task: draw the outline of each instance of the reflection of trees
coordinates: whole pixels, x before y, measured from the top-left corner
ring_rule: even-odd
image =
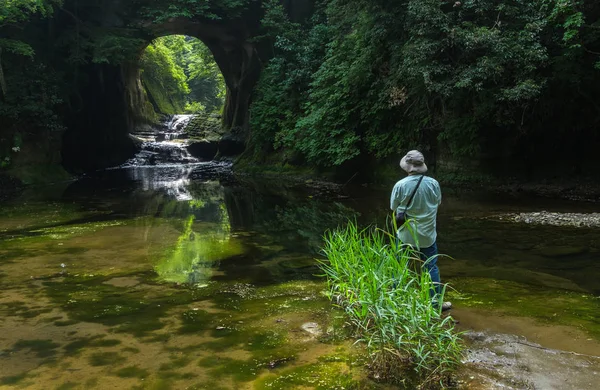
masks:
[[[172,282],[196,284],[209,280],[212,275],[212,270],[219,265],[220,260],[242,253],[238,243],[230,240],[228,223],[225,212],[224,217],[222,223],[203,224],[201,229],[194,225],[195,216],[191,215],[185,220],[182,232],[173,248],[167,251],[159,261],[155,268],[161,279]]]
[[[307,249],[314,253],[320,250],[323,234],[326,230],[334,228],[358,217],[359,213],[355,210],[340,203],[325,199],[311,197],[299,190],[292,191],[288,188],[275,186],[263,187],[225,187],[225,198],[228,213],[230,217],[232,229],[237,230],[253,230],[275,236],[287,242],[296,249]]]
[[[194,199],[186,201],[179,201],[162,193],[158,192],[144,199],[144,214],[154,217],[141,219],[144,226],[146,240],[149,236],[149,231],[159,225],[167,224],[179,232],[177,240],[167,249],[159,251],[155,265],[155,269],[161,279],[168,282],[187,283],[197,284],[208,280],[221,260],[241,253],[242,249],[239,243],[230,239],[230,227],[228,215],[225,207],[223,187],[217,182],[194,182],[187,189]]]
[[[310,250],[314,252],[319,252],[323,242],[323,234],[326,230],[335,228],[346,223],[349,219],[354,221],[360,214],[354,210],[336,202],[326,204],[322,202],[314,201],[310,201],[305,204],[299,205],[289,205],[286,207],[276,207],[277,219],[276,224],[270,226],[278,227],[295,231],[297,235],[305,239]]]

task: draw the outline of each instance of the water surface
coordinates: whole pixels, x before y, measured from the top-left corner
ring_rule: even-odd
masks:
[[[316,265],[323,232],[355,218],[362,224],[386,224],[388,193],[346,188],[339,192],[301,185],[234,177],[227,165],[192,161],[184,166],[127,167],[96,174],[70,184],[29,189],[19,198],[3,203],[0,218],[0,385],[9,388],[87,388],[196,389],[385,388],[367,379],[361,351],[351,345],[342,315],[324,298],[325,285]],[[594,229],[543,227],[481,219],[500,212],[542,210],[589,211],[593,205],[446,191],[439,218],[439,248],[453,258],[440,259],[441,276],[456,290],[450,293],[463,328],[493,329],[495,316],[506,318],[504,330],[525,336],[550,348],[566,348],[565,333],[530,331],[558,327],[574,330],[572,343],[579,352],[597,354],[600,335],[599,234]],[[510,322],[512,317],[530,320]]]

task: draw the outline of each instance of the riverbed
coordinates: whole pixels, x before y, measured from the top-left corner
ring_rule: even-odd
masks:
[[[317,266],[323,232],[355,219],[362,225],[386,226],[388,194],[359,186],[340,188],[236,176],[227,164],[193,162],[183,168],[168,164],[156,167],[124,167],[91,175],[71,183],[27,189],[21,196],[3,203],[0,213],[0,388],[46,389],[131,388],[144,389],[290,389],[395,388],[370,379],[364,363],[364,351],[355,343],[342,315],[324,296],[326,285]],[[463,388],[496,388],[591,389],[597,383],[600,351],[600,234],[592,227],[534,225],[488,218],[495,215],[542,211],[589,213],[598,210],[595,204],[450,191],[445,192],[439,218],[440,265],[443,280],[451,285],[452,315],[465,335],[468,351],[456,385]]]

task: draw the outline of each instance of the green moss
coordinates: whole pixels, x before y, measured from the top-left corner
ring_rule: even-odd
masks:
[[[449,291],[448,296],[457,305],[486,309],[492,311],[500,311],[515,315],[535,318],[548,324],[558,324],[579,327],[584,329],[596,338],[600,340],[600,323],[597,315],[600,311],[600,299],[589,294],[564,290],[554,290],[544,286],[533,286],[509,281],[480,278],[455,278],[449,282],[457,291]]]
[[[60,327],[75,325],[75,324],[79,323],[79,321],[73,320],[58,320],[60,321],[55,321],[54,324],[55,326]]]
[[[183,357],[171,357],[171,361],[169,363],[165,363],[160,366],[159,370],[163,371],[167,371],[179,368],[182,368],[188,365],[192,360],[191,358],[185,356]]]
[[[192,379],[197,377],[199,375],[192,373],[181,373],[173,371],[162,371],[157,373],[158,377],[164,380],[187,380]]]
[[[265,331],[252,335],[248,340],[248,349],[256,351],[257,350],[266,350],[278,348],[283,346],[286,342],[286,338],[281,333],[273,331]]]
[[[56,390],[69,390],[77,388],[77,383],[71,382],[67,382],[63,384],[62,384],[57,387],[56,386]]]
[[[91,345],[93,341],[98,339],[101,336],[93,336],[95,337],[84,338],[77,340],[74,341],[64,346],[64,350],[67,355],[75,355],[85,348],[91,346]]]
[[[76,276],[68,275],[61,281],[51,281],[45,282],[47,294],[66,311],[73,320],[85,322],[94,322],[112,326],[114,331],[130,333],[138,337],[142,337],[153,331],[163,328],[162,318],[170,308],[183,304],[189,303],[196,299],[195,291],[184,289],[171,289],[166,286],[158,286],[163,292],[150,301],[146,299],[146,292],[142,290],[132,290],[125,287],[117,287],[104,282],[115,276]],[[128,276],[146,280],[146,284],[153,284],[144,274],[128,275]]]
[[[319,363],[305,365],[285,370],[278,374],[269,375],[263,378],[259,379],[255,385],[255,389],[287,390],[297,388],[313,388],[319,390],[342,389],[347,389],[358,388],[358,381],[353,378],[353,376],[344,363],[330,362],[321,362]]]
[[[181,334],[191,333],[195,333],[203,331],[213,327],[213,323],[212,318],[206,311],[202,310],[190,310],[183,313],[181,317],[182,325],[177,332]]]
[[[0,380],[0,384],[5,385],[16,385],[23,381],[27,376],[27,373],[21,373],[21,374],[9,376],[1,377]]]
[[[35,339],[33,340],[20,340],[14,344],[12,350],[15,351],[19,351],[25,349],[29,349],[30,351],[35,353],[37,357],[42,358],[54,356],[57,352],[56,350],[60,345],[56,343],[51,340],[45,339]]]
[[[198,363],[199,366],[209,369],[212,377],[230,377],[236,381],[241,382],[245,382],[253,380],[259,376],[266,369],[270,369],[283,366],[295,360],[299,347],[284,344],[285,340],[281,336],[270,333],[262,333],[250,336],[250,342],[244,345],[246,349],[252,352],[251,358],[244,360],[235,359],[213,355],[202,358]]]
[[[2,309],[0,309],[0,313],[7,316],[9,315],[26,319],[34,318],[47,313],[51,312],[53,309],[50,307],[44,307],[30,306],[23,302],[18,301],[8,302],[9,303],[4,304]]]
[[[173,385],[173,381],[169,380],[159,379],[151,379],[147,380],[142,384],[131,387],[131,390],[169,390],[174,389]]]
[[[90,354],[89,361],[90,365],[95,366],[101,366],[116,365],[120,364],[126,360],[125,358],[116,352],[101,352],[97,353]]]
[[[157,334],[153,335],[146,339],[144,340],[147,342],[156,342],[163,343],[167,342],[171,339],[172,335],[168,333],[164,333],[160,334]]]
[[[224,134],[220,117],[209,114],[199,114],[192,118],[186,127],[185,132],[191,140],[192,139],[198,140],[205,139],[211,141],[216,141]]]
[[[64,170],[64,168],[60,165],[54,165],[42,164],[40,165],[29,165],[12,168],[9,172],[10,175],[15,177],[24,183],[28,185],[54,183],[71,180],[72,176]]]
[[[138,348],[132,347],[126,347],[121,349],[122,352],[126,352],[134,354],[137,354],[141,352]]]
[[[191,386],[186,389],[190,390],[228,390],[229,388],[224,386],[216,380],[208,380]]]
[[[130,366],[120,369],[114,373],[116,374],[115,375],[122,378],[145,378],[149,376],[149,372],[136,366]]]
[[[121,344],[121,341],[116,339],[100,339],[102,340],[93,341],[91,344],[92,347],[110,347],[115,346]]]
[[[153,106],[155,110],[162,114],[176,114],[184,112],[184,108],[183,103],[172,99],[169,96],[165,94],[164,89],[159,84],[148,78],[144,78],[143,83],[149,99],[153,102]]]

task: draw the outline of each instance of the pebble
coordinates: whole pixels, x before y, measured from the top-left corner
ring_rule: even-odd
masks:
[[[541,212],[536,212],[512,214],[505,214],[492,217],[492,219],[499,219],[505,221],[541,225],[561,226],[582,227],[600,227],[600,213],[563,213],[543,211]]]

